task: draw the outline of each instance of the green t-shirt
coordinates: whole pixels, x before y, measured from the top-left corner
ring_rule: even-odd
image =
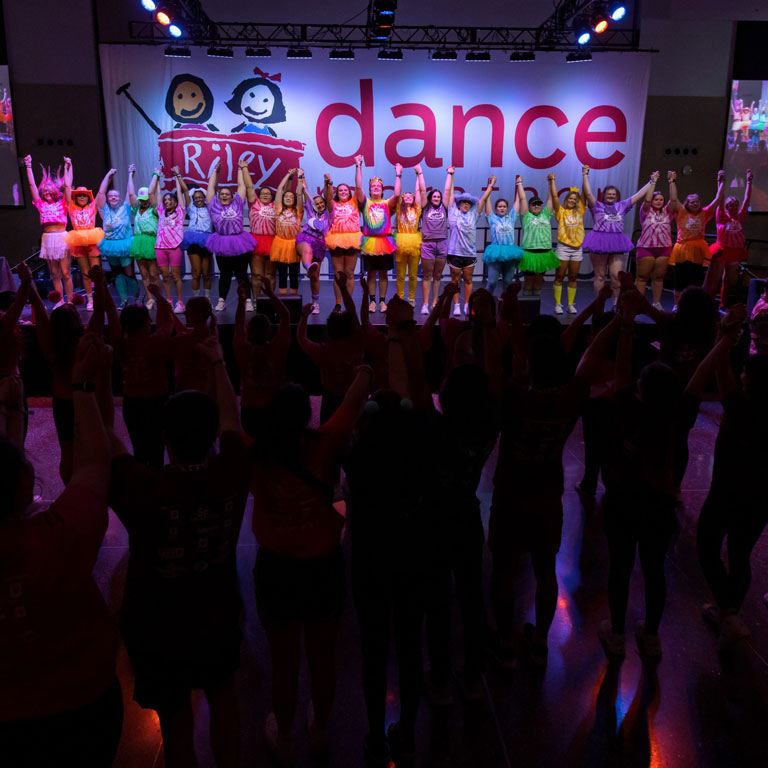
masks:
[[[158,218],[157,213],[154,207],[150,206],[142,213],[137,210],[134,221],[134,234],[141,234],[156,235],[158,228]]]
[[[550,221],[552,213],[547,207],[543,207],[540,214],[535,215],[528,211],[521,217],[522,229],[521,247],[526,250],[552,250],[552,230]]]

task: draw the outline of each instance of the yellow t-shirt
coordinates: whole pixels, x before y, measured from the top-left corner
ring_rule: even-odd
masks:
[[[558,209],[556,214],[558,222],[557,240],[565,245],[576,248],[580,248],[585,237],[585,233],[583,219],[586,208],[580,199],[576,207],[572,209],[567,209],[561,205]]]
[[[396,211],[397,217],[397,230],[399,234],[418,234],[419,230],[419,223],[421,215],[421,207],[416,202],[408,206],[403,206],[398,202]]]

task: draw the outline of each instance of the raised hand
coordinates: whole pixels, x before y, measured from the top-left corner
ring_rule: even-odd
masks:
[[[586,165],[582,165],[582,172],[583,176],[588,176],[590,171],[590,166]]]
[[[555,180],[555,174],[553,173],[549,173],[547,176],[547,181],[550,182],[554,182]]]
[[[488,186],[492,188],[493,187],[495,186],[497,181],[497,177],[493,174],[492,174],[489,179]]]
[[[245,161],[241,159],[238,163],[238,167],[244,170],[248,170],[248,163]]]
[[[356,155],[354,158],[354,161],[357,166],[362,167],[363,163],[363,157],[360,153],[360,155]]]
[[[267,297],[271,297],[275,295],[273,289],[270,278],[266,276],[262,277],[262,290]]]
[[[650,181],[654,183],[654,184],[657,183],[660,177],[660,173],[658,170],[651,173],[650,177]]]
[[[365,274],[361,274],[359,280],[362,290],[364,295],[368,296],[368,286],[367,277]]]
[[[28,265],[25,261],[20,261],[14,269],[16,272],[23,286],[32,282],[32,274],[30,269]]]
[[[746,174],[746,180],[748,183],[752,183],[753,179],[753,174],[751,169],[747,169]]]
[[[147,287],[147,291],[158,301],[166,301],[166,300],[163,292],[158,283],[150,282]]]
[[[522,176],[518,174],[515,178],[515,183],[518,184],[518,183],[522,184],[523,182],[523,178]]]
[[[724,170],[719,170],[717,176],[717,180],[718,184],[724,183],[725,182],[726,174]]]
[[[306,304],[302,306],[301,313],[301,318],[307,318],[312,312],[314,305],[310,303],[311,304]]]
[[[326,173],[324,175],[324,181],[325,185],[330,186],[332,186],[332,180],[330,174]]]
[[[667,177],[668,183],[672,183],[676,181],[677,173],[671,170],[667,172]]]
[[[113,168],[111,168],[107,174],[108,178],[112,178],[117,172],[117,169]]]
[[[177,165],[173,165],[175,166],[172,166],[171,170],[174,175],[179,176],[181,175],[181,171],[179,166]],[[159,168],[155,170],[159,172]]]
[[[403,167],[401,163],[396,163],[394,167],[397,175],[403,174],[402,173]]]
[[[336,273],[335,280],[336,284],[338,285],[340,289],[344,289],[346,286],[348,281],[348,277],[346,273],[342,271],[338,271],[340,272]]]
[[[136,167],[134,163],[130,164],[128,168],[128,172],[131,176],[135,175],[136,169]]]
[[[459,285],[451,281],[446,284],[443,290],[442,294],[448,298],[452,297],[459,292]]]
[[[244,302],[249,296],[248,290],[244,283],[238,283],[237,288],[237,295],[239,300]]]
[[[422,172],[422,168],[421,164],[418,164],[414,166],[414,171],[416,175],[421,175],[423,171]]]
[[[89,270],[88,276],[92,281],[95,284],[106,286],[106,281],[105,274],[101,266],[97,265],[92,265]]]
[[[71,167],[72,163],[71,158],[64,156],[63,158],[65,169],[69,169]]]
[[[26,155],[24,158],[24,163],[26,167],[31,167],[32,162],[32,158],[31,155]]]
[[[634,290],[634,278],[632,274],[628,272],[621,271],[619,273],[620,291],[627,291]]]
[[[604,302],[611,298],[613,291],[611,284],[608,282],[603,285],[599,291],[597,296],[600,300]]]
[[[453,166],[449,166],[447,169],[447,173],[450,174],[451,174],[455,173],[455,167]]]

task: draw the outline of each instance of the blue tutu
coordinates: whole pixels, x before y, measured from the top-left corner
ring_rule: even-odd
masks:
[[[185,232],[182,243],[182,248],[187,248],[191,245],[196,245],[200,247],[206,247],[206,243],[211,233],[209,232],[204,232],[191,229],[187,229]]]
[[[492,243],[487,246],[483,254],[483,263],[519,261],[523,255],[523,249],[514,244],[504,245],[496,244]]]
[[[118,240],[105,238],[98,243],[99,253],[106,258],[122,258],[130,256],[131,248],[133,237]]]

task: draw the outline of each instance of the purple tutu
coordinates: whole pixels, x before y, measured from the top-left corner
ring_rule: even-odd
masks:
[[[182,243],[182,248],[186,249],[191,245],[195,245],[201,247],[206,248],[207,241],[211,234],[212,233],[199,231],[191,229],[187,229],[185,232]]]
[[[220,234],[215,232],[209,235],[204,246],[213,253],[217,253],[217,257],[239,256],[253,251],[256,246],[256,241],[250,233],[244,231],[237,234],[229,235]]]
[[[311,236],[301,231],[296,238],[296,244],[303,243],[309,244],[311,248],[313,262],[322,263],[324,260],[326,252],[326,247],[324,239]]]
[[[634,247],[633,243],[623,232],[615,233],[599,232],[591,229],[587,234],[583,242],[582,248],[587,251],[604,254],[624,253],[631,251]]]

